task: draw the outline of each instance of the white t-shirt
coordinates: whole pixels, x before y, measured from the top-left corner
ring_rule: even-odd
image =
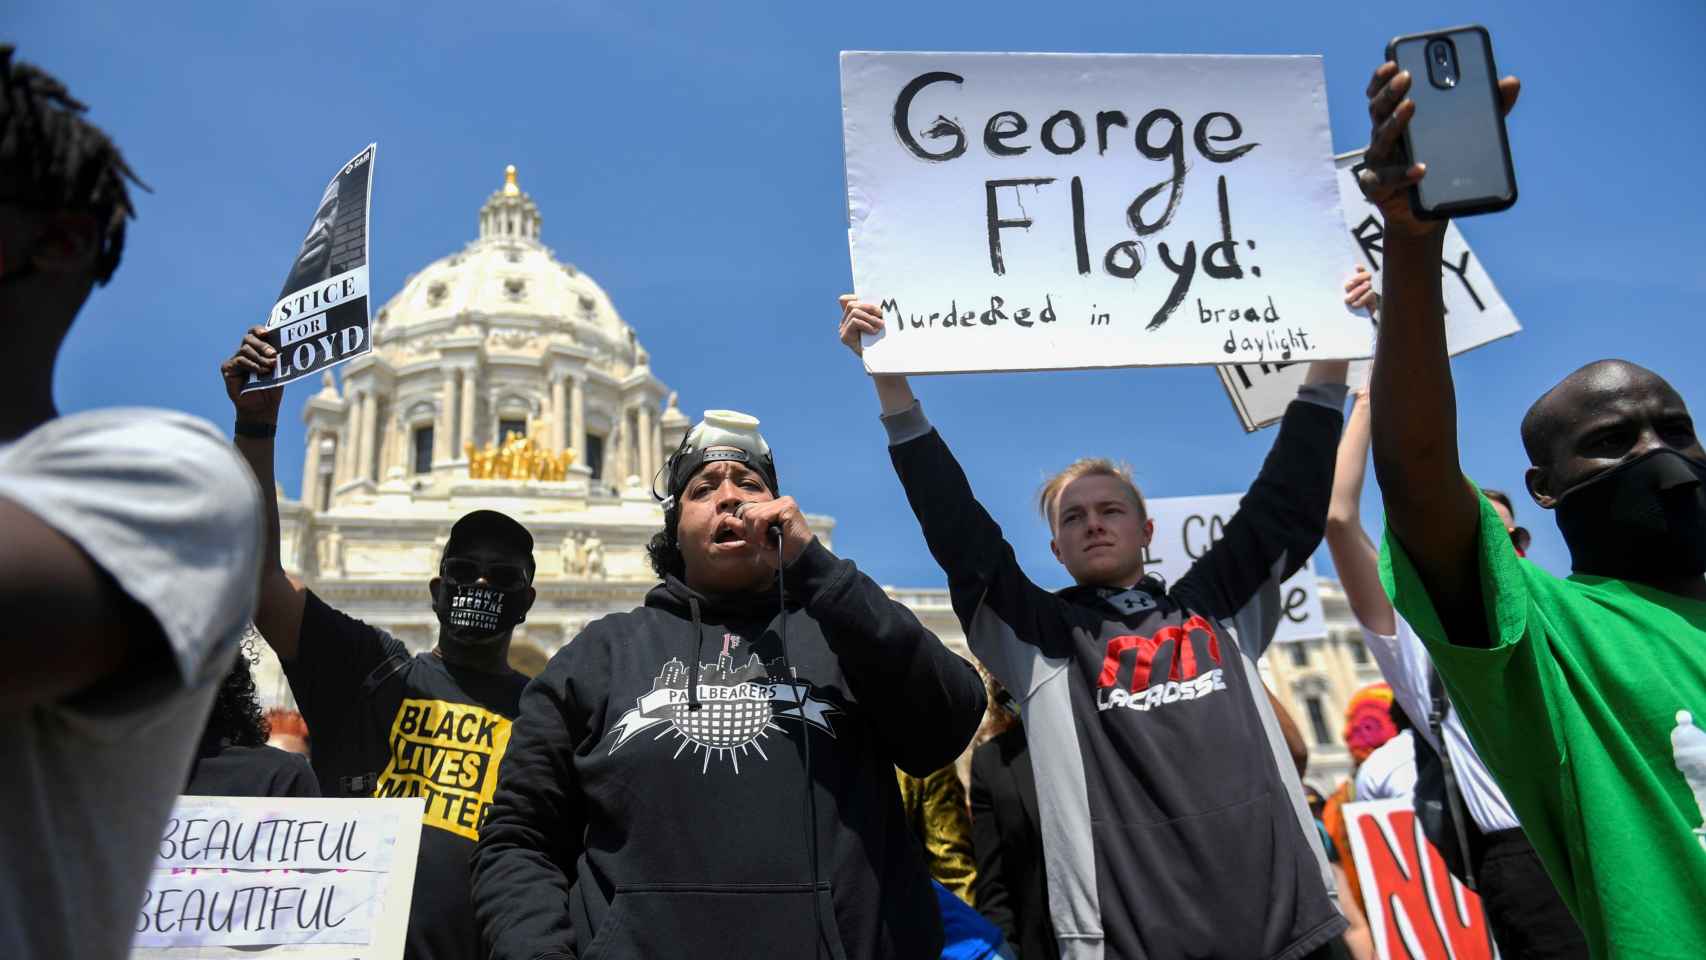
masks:
[[[1354,797],[1358,802],[1410,797],[1415,791],[1418,775],[1412,731],[1404,730],[1368,755],[1356,774],[1354,784]]]
[[[172,412],[132,408],[103,410],[54,419],[0,450],[0,496],[32,513],[76,544],[157,620],[174,658],[169,682],[100,703],[60,703],[0,713],[0,770],[5,771],[8,810],[0,834],[0,957],[113,958],[126,956],[165,819],[182,788],[213,699],[255,605],[261,536],[260,495],[252,473],[224,436],[199,419]],[[6,644],[53,643],[53,637],[7,635]]]
[[[1397,636],[1383,636],[1361,626],[1365,642],[1404,711],[1410,717],[1416,731],[1437,751],[1441,746],[1435,742],[1428,724],[1431,707],[1429,677],[1432,666],[1423,643],[1404,619],[1395,613]],[[1520,827],[1512,808],[1468,738],[1455,707],[1450,707],[1442,723],[1446,749],[1463,796],[1465,808],[1483,833]]]

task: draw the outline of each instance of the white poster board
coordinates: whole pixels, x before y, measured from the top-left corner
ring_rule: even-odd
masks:
[[[1154,538],[1145,553],[1145,572],[1159,574],[1170,584],[1175,584],[1221,535],[1226,524],[1237,511],[1242,494],[1146,499],[1149,514],[1155,525]],[[1275,643],[1326,637],[1325,617],[1319,594],[1318,579],[1311,559],[1295,574],[1281,585],[1282,616],[1275,634]]]
[[[288,958],[292,960],[400,960],[403,954],[424,805],[423,799],[326,799],[181,796],[164,828],[155,868],[135,921],[132,957],[171,960],[190,958]]]
[[[873,373],[920,373],[1226,363],[1350,357],[1366,352],[1366,324],[1342,304],[1343,221],[1329,163],[1332,153],[1320,57],[843,52],[841,70],[854,291],[885,306],[886,332],[864,344],[865,367]]]
[[[1448,350],[1453,356],[1521,331],[1519,322],[1454,223],[1448,223],[1444,242],[1441,273]],[[1306,375],[1307,364],[1226,364],[1217,371],[1247,432],[1278,422]],[[1363,156],[1359,151],[1336,156],[1337,180],[1353,254],[1341,268],[1340,286],[1359,262],[1372,273],[1378,293],[1383,262],[1383,218],[1378,209],[1364,199],[1350,170]],[[1354,365],[1349,381],[1354,386],[1366,381],[1367,365]],[[1365,356],[1373,353],[1373,325],[1371,321]]]
[[[1480,898],[1449,873],[1439,852],[1428,842],[1409,798],[1345,804],[1343,812],[1377,960],[1492,960],[1496,955]]]

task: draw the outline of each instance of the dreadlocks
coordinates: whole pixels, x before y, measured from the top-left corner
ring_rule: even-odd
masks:
[[[38,210],[64,209],[91,212],[101,233],[101,248],[96,267],[96,281],[104,286],[116,269],[122,254],[127,220],[135,216],[125,181],[147,189],[103,131],[81,118],[87,107],[71,96],[63,83],[33,65],[13,61],[14,45],[0,43],[0,199]]]

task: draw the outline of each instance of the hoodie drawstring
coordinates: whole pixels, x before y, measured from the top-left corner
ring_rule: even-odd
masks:
[[[697,696],[703,640],[703,634],[698,599],[690,595],[688,599],[695,635],[689,677],[689,687],[688,710],[695,711],[701,709],[702,705]]]

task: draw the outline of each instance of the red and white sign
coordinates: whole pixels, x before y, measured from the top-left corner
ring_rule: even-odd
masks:
[[[1407,798],[1344,805],[1343,810],[1376,954],[1382,960],[1489,960],[1496,956],[1479,897],[1449,873],[1441,856],[1428,841]]]

